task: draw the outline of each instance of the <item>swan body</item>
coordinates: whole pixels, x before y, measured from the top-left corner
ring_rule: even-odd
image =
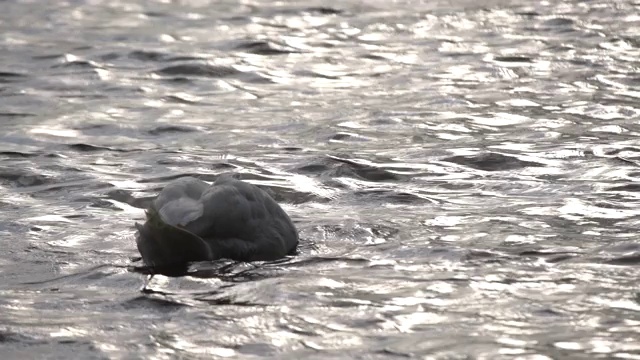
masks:
[[[183,265],[189,262],[214,260],[224,258],[240,261],[259,261],[276,260],[294,252],[298,243],[298,234],[290,218],[270,195],[256,186],[236,179],[227,174],[219,176],[212,185],[192,177],[185,177],[175,180],[167,185],[153,202],[147,211],[147,220],[143,225],[136,223],[138,232],[136,243],[145,265],[159,267]]]

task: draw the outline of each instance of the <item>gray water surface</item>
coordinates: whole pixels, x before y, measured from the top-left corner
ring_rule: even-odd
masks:
[[[49,1],[0,1],[0,343],[1,359],[200,359],[223,358],[268,359],[640,359],[640,241],[636,232],[640,224],[640,3],[629,0],[557,1],[410,1],[357,0],[339,1],[111,1],[89,0]],[[302,236],[299,254],[278,262],[246,264],[227,261],[193,264],[191,276],[151,278],[137,271],[133,223],[142,220],[149,200],[171,180],[188,174],[209,181],[229,171],[271,192],[293,218]]]

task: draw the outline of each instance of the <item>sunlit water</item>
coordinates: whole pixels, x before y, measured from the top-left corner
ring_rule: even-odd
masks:
[[[640,239],[640,166],[640,3],[631,0],[557,1],[410,1],[354,0],[341,2],[275,1],[41,1],[15,0],[0,5],[0,359],[133,359],[138,358],[357,359],[636,359],[640,358]],[[133,223],[143,220],[145,205],[169,180],[187,174],[211,181],[228,170],[270,191],[294,219],[302,237],[299,254],[279,262],[244,264],[227,261],[193,264],[192,276],[149,278],[137,271]]]

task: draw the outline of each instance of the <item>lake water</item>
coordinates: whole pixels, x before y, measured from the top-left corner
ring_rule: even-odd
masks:
[[[0,358],[5,359],[214,359],[640,359],[640,239],[640,3],[632,0],[554,1],[499,0],[211,1],[74,0],[57,1],[0,1]],[[225,261],[193,264],[190,277],[148,276],[137,270],[134,223],[144,219],[144,208],[168,181],[188,174],[211,182],[222,172],[232,172],[272,193],[294,220],[301,236],[299,254],[281,261],[248,264]]]

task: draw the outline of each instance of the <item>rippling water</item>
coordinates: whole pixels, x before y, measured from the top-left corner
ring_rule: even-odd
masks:
[[[2,1],[0,17],[0,274],[0,352],[2,359],[262,358],[281,359],[512,359],[640,359],[640,243],[636,232],[640,222],[640,75],[640,3],[631,0],[555,1],[498,0],[474,1],[353,0],[341,2],[279,1],[38,1]],[[270,191],[292,216],[302,236],[300,254],[278,262],[245,264],[226,261],[194,264],[191,277],[148,277],[135,270],[134,221],[141,221],[146,204],[171,179],[190,174],[208,181],[229,170]]]

